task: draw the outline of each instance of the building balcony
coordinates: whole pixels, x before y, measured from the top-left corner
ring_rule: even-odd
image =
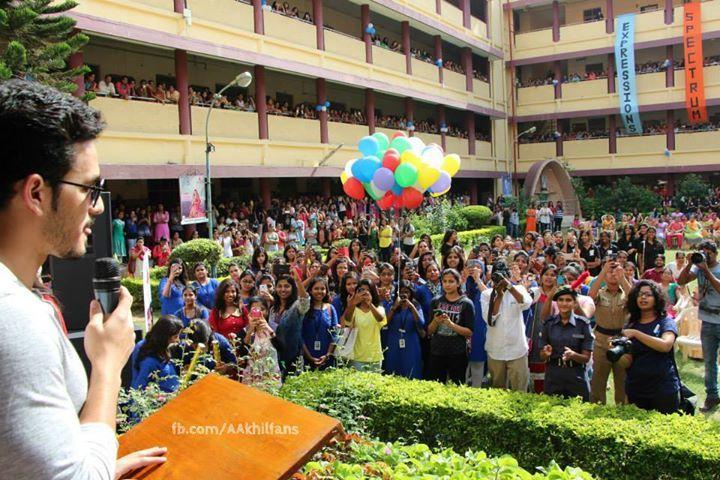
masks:
[[[524,117],[542,115],[556,115],[561,117],[565,114],[584,112],[592,115],[592,111],[619,109],[618,93],[609,94],[607,89],[608,81],[603,79],[562,84],[562,98],[554,99],[554,87],[550,85],[520,88],[516,89],[518,98],[517,117]],[[666,72],[637,74],[638,105],[645,106],[685,103],[685,70],[675,70],[674,75],[674,87],[666,87]],[[720,65],[704,67],[705,93],[707,99],[720,99]],[[616,92],[619,90],[616,78]]]
[[[314,78],[319,77],[364,88],[373,88],[395,95],[409,96],[433,103],[441,103],[460,109],[472,108],[477,111],[486,111],[497,117],[504,116],[505,102],[502,98],[493,101],[489,84],[473,78],[473,92],[466,91],[465,75],[444,69],[445,83],[440,83],[438,66],[412,58],[412,76],[406,73],[406,57],[402,54],[373,46],[373,63],[367,63],[365,57],[365,44],[360,39],[325,28],[325,50],[317,50],[315,25],[271,12],[264,12],[265,36],[253,32],[253,6],[234,0],[194,0],[189,3],[192,10],[191,25],[179,14],[172,11],[172,0],[82,0],[72,14],[78,22],[78,28],[87,32],[160,47],[184,49],[192,53],[223,58],[229,61],[253,63]],[[446,2],[443,6],[453,7]]]
[[[553,42],[552,28],[515,33],[515,46],[513,50],[513,62],[521,62],[542,57],[563,56],[572,57],[585,52],[610,53],[614,47],[615,33],[606,34],[606,22],[598,21],[561,26],[559,30],[560,37],[558,42]],[[656,42],[679,43],[682,36],[683,7],[679,6],[674,9],[674,23],[665,25],[663,6],[658,10],[642,13],[637,12],[635,30],[635,44],[641,46]],[[703,32],[720,31],[720,1],[704,1],[702,5],[702,24]],[[674,42],[668,41],[675,38]]]
[[[665,154],[666,142],[666,135],[649,135],[633,137],[617,137],[617,154],[609,154],[609,139],[588,139],[563,142],[563,157],[556,157],[556,146],[554,142],[523,144],[519,145],[518,172],[527,172],[536,161],[552,158],[558,158],[567,162],[571,170],[579,175],[610,174],[615,170],[622,174],[634,171],[655,172],[702,169],[712,170],[716,168],[717,159],[720,154],[720,131],[704,131],[706,132],[675,133],[676,149],[669,156]]]
[[[358,157],[356,146],[359,139],[368,134],[368,126],[328,122],[329,144],[320,143],[320,121],[273,115],[268,116],[269,139],[259,140],[258,113],[232,110],[214,109],[211,118],[211,139],[217,150],[212,155],[212,168],[220,168],[216,176],[250,177],[257,176],[258,168],[280,169],[284,176],[305,176],[339,145],[344,144],[325,164],[318,176],[338,176],[347,160]],[[135,167],[154,168],[154,174],[169,175],[204,171],[205,153],[204,133],[207,108],[192,106],[191,112],[193,135],[178,135],[178,105],[99,97],[91,101],[91,106],[101,111],[108,127],[97,142],[101,167],[106,178],[135,178],[143,172]],[[498,164],[489,142],[476,142],[476,155],[468,156],[468,139],[446,137],[447,152],[459,154],[464,162],[460,176],[477,176],[472,172],[498,172]],[[427,143],[441,143],[441,135],[417,133]],[[377,130],[391,135],[396,131],[377,127]],[[169,167],[165,171],[157,167]],[[265,170],[268,176],[274,173]]]

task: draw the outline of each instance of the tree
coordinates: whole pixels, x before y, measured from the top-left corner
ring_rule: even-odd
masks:
[[[76,77],[89,72],[87,65],[71,69],[68,65],[68,58],[88,43],[89,37],[81,33],[74,34],[75,21],[71,18],[61,14],[70,10],[78,4],[72,0],[66,0],[59,2],[51,0],[0,0],[0,81],[12,78],[23,78],[32,79],[52,86],[63,92],[73,93],[77,86],[72,80]]]
[[[698,175],[692,173],[683,177],[678,186],[677,193],[679,196],[684,197],[688,200],[693,199],[699,200],[705,198],[711,189],[710,185]]]

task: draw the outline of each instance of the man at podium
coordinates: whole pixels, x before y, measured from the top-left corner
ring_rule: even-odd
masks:
[[[77,99],[35,82],[12,80],[0,83],[0,143],[3,149],[3,173],[0,177],[0,315],[4,336],[0,351],[0,469],[3,479],[113,479],[142,466],[165,462],[165,449],[153,448],[134,453],[117,460],[116,409],[122,369],[135,344],[130,310],[132,299],[127,290],[122,288],[118,308],[105,317],[96,301],[90,303],[90,320],[85,333],[85,349],[92,365],[92,373],[88,384],[81,361],[64,332],[64,324],[59,308],[49,295],[41,296],[33,289],[38,270],[49,255],[65,258],[82,257],[94,217],[105,209],[99,193],[104,190],[94,141],[104,128],[99,113]]]

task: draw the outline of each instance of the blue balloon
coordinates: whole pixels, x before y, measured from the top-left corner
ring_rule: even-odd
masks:
[[[379,145],[377,141],[374,137],[370,136],[365,136],[360,140],[358,144],[358,148],[364,157],[376,156],[378,152]]]
[[[366,183],[371,181],[376,170],[380,168],[382,165],[381,161],[377,157],[371,156],[365,156],[354,163],[352,167],[352,172],[353,176],[363,183]]]
[[[321,105],[317,105],[316,107],[316,111],[319,112],[321,111],[322,107]]]
[[[670,157],[671,155],[671,151],[668,149],[666,149],[664,150],[664,154],[666,157]]]
[[[391,189],[392,193],[396,195],[401,195],[403,191],[403,187],[402,187],[396,183],[395,183]]]
[[[331,105],[330,101],[326,101],[324,104],[325,107],[329,108]]]

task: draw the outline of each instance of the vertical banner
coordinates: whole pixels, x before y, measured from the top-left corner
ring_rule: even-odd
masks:
[[[690,124],[704,123],[708,122],[708,118],[704,88],[703,62],[704,63],[702,40],[701,9],[701,2],[684,3],[683,28],[683,40],[685,63],[685,86],[686,108]]]
[[[205,176],[180,176],[179,180],[180,203],[181,209],[181,225],[203,223],[207,223],[206,209],[205,180]]]
[[[634,14],[617,16],[616,23],[615,59],[619,86],[620,114],[624,124],[626,132],[631,135],[642,135],[642,126],[638,108],[634,48],[634,38],[635,22]]]
[[[145,331],[146,335],[153,325],[152,300],[152,295],[150,277],[149,254],[145,254],[143,257],[142,264],[143,300],[145,323]]]
[[[502,179],[502,185],[503,195],[506,196],[511,196],[512,194],[512,179],[510,174],[503,174]]]

